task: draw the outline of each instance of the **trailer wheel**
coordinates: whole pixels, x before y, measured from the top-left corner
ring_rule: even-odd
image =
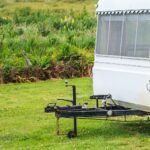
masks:
[[[67,135],[69,139],[70,138],[71,140],[71,138],[75,138],[76,137],[76,133],[75,135],[74,131],[69,131]]]

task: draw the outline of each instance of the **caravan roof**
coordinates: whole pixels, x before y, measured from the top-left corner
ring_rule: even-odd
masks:
[[[98,6],[96,11],[98,12],[103,11],[118,11],[122,10],[120,11],[125,10],[123,11],[130,10],[145,10],[150,9],[150,0],[101,0],[98,2]]]

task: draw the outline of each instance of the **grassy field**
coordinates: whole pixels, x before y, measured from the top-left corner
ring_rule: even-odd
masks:
[[[32,2],[32,0],[7,0],[9,1],[3,0],[5,1],[0,1],[0,83],[17,82],[22,82],[30,80],[30,78],[37,80],[44,80],[54,78],[78,77],[89,76],[91,72],[90,69],[93,64],[95,42],[96,30],[96,15],[95,11],[96,7],[96,0],[49,0],[40,2],[36,1]],[[83,70],[80,72],[76,71],[78,70]]]
[[[64,135],[56,136],[55,129],[56,122],[55,118],[53,114],[44,114],[44,108],[48,102],[53,102],[57,98],[62,97],[71,98],[71,91],[67,88],[64,87],[64,80],[54,80],[50,81],[33,83],[15,84],[1,85],[0,90],[0,150],[12,149],[15,150],[17,149],[22,150],[38,150],[40,149],[45,150],[49,149],[50,150],[65,150],[69,149],[78,150],[83,150],[87,149],[94,150],[135,150],[149,150],[150,146],[150,123],[138,123],[129,123],[104,121],[84,120],[78,120],[78,138],[71,140],[67,138],[65,134],[72,129],[72,120],[66,119],[61,119],[61,131]],[[79,79],[75,79],[69,80],[70,83],[77,85],[77,90],[78,102],[83,104],[85,100],[89,102],[88,98],[92,93],[92,80],[88,78],[81,78]],[[90,106],[94,106],[93,102]],[[118,118],[122,120],[124,118]],[[134,118],[137,119],[142,119],[140,118]]]
[[[37,1],[31,2],[31,0],[24,2],[15,2],[10,0],[10,1],[3,0],[3,2],[0,2],[0,6],[1,6],[0,10],[1,14],[2,14],[7,17],[9,14],[9,12],[13,13],[17,8],[24,8],[29,7],[33,10],[42,10],[53,9],[51,10],[60,9],[69,10],[71,9],[77,11],[81,11],[83,7],[87,6],[86,7],[88,11],[89,12],[93,15],[95,12],[96,5],[98,0],[51,0],[43,1],[45,0],[39,2]],[[7,3],[4,2],[6,1]]]

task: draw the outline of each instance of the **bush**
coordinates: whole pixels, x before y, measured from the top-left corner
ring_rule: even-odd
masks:
[[[32,81],[40,79],[60,78],[69,77],[89,76],[91,72],[91,68],[93,61],[93,53],[95,42],[95,33],[96,19],[87,12],[85,7],[81,13],[77,13],[71,10],[71,11],[58,10],[34,11],[27,7],[28,8],[18,9],[7,19],[0,17],[0,51],[1,49],[0,58],[0,66],[3,66],[2,69],[4,73],[4,82],[28,82],[32,77]],[[26,55],[31,62],[33,66],[27,66],[26,61],[22,53],[23,49],[26,53]]]

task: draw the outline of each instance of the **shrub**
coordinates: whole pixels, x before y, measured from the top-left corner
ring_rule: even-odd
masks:
[[[35,81],[39,79],[62,78],[66,77],[85,76],[90,75],[91,71],[91,67],[93,62],[93,54],[95,39],[95,33],[96,19],[89,14],[85,7],[81,13],[77,13],[73,11],[65,11],[60,9],[43,11],[39,10],[34,10],[34,11],[29,8],[24,8],[22,9],[18,9],[7,19],[0,17],[0,51],[1,49],[0,58],[0,63],[3,67],[2,69],[4,73],[4,82],[30,82],[30,80]],[[31,60],[32,66],[27,66],[25,59],[22,54],[23,49],[26,53],[27,57]]]

